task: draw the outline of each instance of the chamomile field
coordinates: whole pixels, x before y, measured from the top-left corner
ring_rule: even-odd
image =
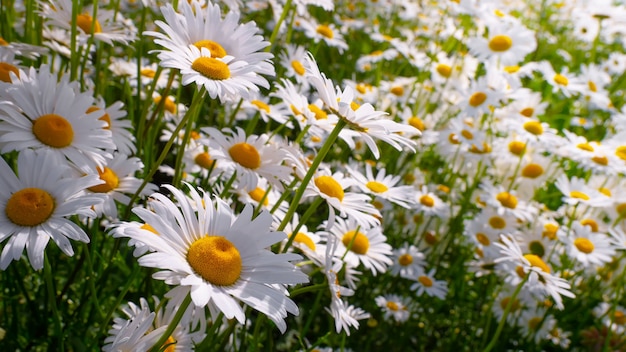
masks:
[[[546,0],[388,0],[342,1],[320,0],[200,0],[158,1],[2,0],[0,8],[0,348],[11,351],[626,351],[626,121],[624,91],[626,87],[626,6],[622,1]]]

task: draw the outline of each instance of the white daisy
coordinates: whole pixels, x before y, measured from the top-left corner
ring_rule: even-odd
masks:
[[[401,247],[393,250],[392,257],[393,263],[389,270],[392,275],[399,276],[405,278],[416,277],[422,274],[425,270],[426,263],[425,256],[417,247],[407,242],[405,242]]]
[[[595,268],[600,267],[607,263],[611,262],[615,254],[615,250],[608,236],[602,233],[592,231],[591,227],[582,225],[580,221],[575,221],[572,225],[572,231],[569,235],[562,238],[566,248],[566,252],[570,257],[574,259],[584,267],[594,266]]]
[[[105,110],[96,110],[88,112],[90,107],[94,105],[94,99],[90,94],[79,92],[75,82],[70,83],[66,74],[57,83],[57,74],[50,71],[48,66],[42,65],[38,73],[35,68],[31,68],[28,73],[22,71],[18,80],[12,84],[10,88],[0,92],[0,97],[12,103],[0,105],[0,144],[2,153],[29,148],[53,150],[56,154],[64,156],[78,166],[89,165],[103,165],[110,154],[104,150],[113,150],[117,147],[113,142],[111,131],[106,129],[107,123],[101,119]]]
[[[214,319],[221,311],[228,320],[234,318],[243,325],[246,319],[240,301],[268,316],[284,334],[286,327],[284,320],[288,312],[298,315],[298,308],[279,287],[283,285],[303,283],[309,279],[288,261],[299,260],[300,256],[291,253],[273,254],[267,248],[285,238],[285,233],[269,231],[272,220],[271,215],[265,211],[252,220],[252,206],[247,205],[237,217],[223,200],[218,198],[214,200],[207,193],[201,194],[190,186],[190,198],[172,186],[165,185],[177,201],[177,205],[164,195],[156,193],[151,196],[161,205],[154,207],[154,211],[137,207],[132,210],[144,221],[152,226],[161,236],[148,235],[144,232],[132,231],[131,227],[124,234],[148,245],[154,251],[137,259],[140,265],[160,269],[153,277],[164,281],[168,284],[184,287],[182,294],[190,294],[195,307],[208,307]],[[176,222],[166,221],[173,215]]]
[[[364,174],[353,168],[347,167],[347,169],[351,175],[356,181],[356,185],[364,192],[389,201],[409,209],[414,201],[414,190],[413,186],[405,186],[397,185],[401,180],[401,176],[387,175],[384,168],[379,170],[375,178],[370,163],[365,164],[366,169]]]
[[[425,293],[429,296],[433,296],[443,300],[447,294],[448,291],[447,282],[442,280],[438,280],[434,278],[435,272],[434,268],[429,271],[430,272],[425,272],[420,275],[417,275],[411,278],[410,279],[416,282],[411,285],[410,289],[416,292],[417,295],[420,296]]]
[[[5,243],[0,259],[0,269],[5,270],[13,260],[19,260],[25,247],[32,267],[37,271],[44,267],[44,251],[51,238],[66,255],[72,256],[74,252],[69,239],[88,243],[90,240],[84,230],[66,217],[77,215],[92,217],[97,216],[90,208],[100,202],[101,198],[85,195],[83,191],[87,188],[94,186],[102,182],[95,175],[89,175],[72,178],[69,165],[62,159],[50,151],[40,151],[24,150],[17,157],[17,176],[7,163],[0,157],[0,180],[3,185],[0,189],[0,241],[9,240]]]
[[[536,49],[537,43],[534,32],[519,24],[514,25],[506,23],[498,22],[490,25],[488,29],[488,38],[477,37],[468,39],[467,44],[471,53],[481,60],[492,60],[504,66],[514,65],[524,60],[525,56]]]
[[[404,322],[408,320],[411,313],[408,306],[409,304],[409,299],[398,295],[392,294],[388,294],[390,295],[379,296],[375,298],[376,305],[382,309],[384,318],[387,319],[393,318],[394,322]]]

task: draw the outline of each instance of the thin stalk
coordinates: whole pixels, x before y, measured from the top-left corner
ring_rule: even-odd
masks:
[[[490,342],[487,346],[482,352],[487,352],[491,351],[497,342],[501,332],[505,324],[508,315],[511,309],[516,298],[524,285],[528,279],[529,275],[525,275],[527,276],[519,283],[509,301],[504,311],[503,315],[495,332]]]
[[[55,337],[57,338],[59,351],[64,351],[64,341],[62,328],[60,315],[57,308],[56,299],[56,294],[53,281],[53,275],[51,265],[48,259],[47,255],[44,254],[44,277],[48,293],[50,306],[52,310],[52,316],[54,325]]]
[[[167,329],[156,343],[152,347],[150,351],[153,352],[161,351],[164,344],[176,328],[180,322],[189,305],[191,302],[191,297],[189,293],[187,295],[181,304],[172,320],[169,324]]]

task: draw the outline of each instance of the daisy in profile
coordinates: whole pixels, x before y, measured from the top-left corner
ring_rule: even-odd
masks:
[[[269,83],[262,75],[274,76],[274,68],[270,61],[274,55],[261,51],[270,44],[257,34],[259,30],[253,22],[239,24],[239,14],[230,11],[223,20],[219,5],[209,2],[205,8],[198,2],[181,2],[179,5],[181,13],[177,13],[171,5],[160,7],[166,22],[156,21],[156,23],[165,33],[148,31],[143,34],[155,37],[155,42],[166,49],[157,51],[161,67],[180,69],[183,76],[182,85],[193,83],[206,88],[211,98],[219,97],[220,101],[238,101],[240,97],[248,98],[250,92],[259,92],[258,86],[269,88]]]
[[[130,120],[126,118],[127,114],[121,101],[118,101],[106,107],[104,100],[98,99],[95,105],[87,109],[87,113],[99,110],[104,110],[104,114],[98,119],[107,123],[103,128],[111,131],[113,141],[116,147],[116,150],[125,155],[129,156],[136,153],[135,138],[132,132],[133,126]]]
[[[393,318],[394,321],[400,323],[407,321],[409,318],[411,313],[409,309],[409,300],[408,298],[393,294],[388,294],[390,295],[385,295],[376,297],[375,300],[377,306],[382,309],[384,318],[387,319]]]
[[[287,330],[284,320],[288,313],[298,314],[298,307],[285,294],[282,286],[307,282],[309,278],[297,269],[290,261],[300,260],[300,256],[291,253],[275,254],[265,249],[287,237],[284,233],[269,231],[272,220],[271,214],[263,212],[252,220],[253,207],[248,204],[237,217],[225,202],[218,198],[213,199],[206,193],[200,193],[190,186],[190,197],[170,185],[165,185],[178,204],[161,194],[156,193],[151,196],[159,205],[153,207],[154,211],[139,207],[132,209],[140,219],[153,227],[160,236],[155,236],[127,228],[123,235],[145,243],[152,251],[138,259],[140,266],[162,269],[154,274],[154,278],[163,280],[168,284],[185,288],[177,291],[178,296],[190,294],[194,307],[208,307],[214,320],[221,311],[227,319],[235,319],[243,325],[246,319],[241,302],[266,315],[283,333]],[[167,221],[173,216],[177,221]]]
[[[392,275],[399,276],[405,278],[417,277],[425,271],[425,264],[426,266],[425,256],[417,247],[407,242],[405,242],[401,247],[393,250],[392,255],[393,264],[391,266],[389,270]]]
[[[65,255],[73,256],[74,252],[69,239],[88,243],[90,239],[83,229],[67,218],[73,215],[92,217],[97,215],[90,209],[102,200],[98,197],[85,195],[84,190],[103,182],[93,175],[72,178],[71,170],[66,161],[59,156],[49,151],[35,151],[27,149],[19,153],[17,163],[17,176],[5,161],[0,158],[0,179],[3,186],[0,190],[0,203],[3,208],[0,212],[0,241],[8,240],[4,245],[0,259],[0,269],[5,270],[13,260],[19,260],[25,248],[32,267],[37,271],[44,267],[44,251],[51,238]]]
[[[447,294],[448,291],[447,282],[442,280],[437,280],[435,277],[435,270],[434,268],[429,271],[420,274],[408,279],[410,279],[416,282],[411,285],[410,289],[416,292],[417,295],[420,296],[425,293],[429,296],[433,296],[443,300]]]
[[[524,60],[527,54],[531,53],[536,50],[537,43],[534,32],[519,24],[515,24],[496,22],[488,26],[488,38],[478,37],[470,38],[467,44],[471,53],[480,60],[491,60],[502,65],[507,66],[515,65]]]
[[[611,198],[607,197],[598,190],[588,185],[585,180],[577,177],[573,177],[569,179],[563,174],[556,180],[555,185],[561,192],[563,194],[562,201],[570,205],[575,205],[580,204],[587,205],[591,207],[602,207],[609,206],[613,203]]]
[[[360,263],[374,275],[385,272],[388,266],[392,264],[391,256],[392,254],[392,249],[390,245],[386,243],[387,238],[383,235],[381,226],[375,226],[370,228],[360,225],[356,220],[349,218],[345,220],[341,218],[337,218],[335,224],[324,237],[334,236],[340,240],[337,244],[337,254],[345,259],[343,260],[351,267],[357,267]]]
[[[114,42],[125,44],[136,40],[136,28],[124,26],[126,22],[120,13],[102,7],[98,7],[97,12],[97,19],[92,17],[94,11],[92,6],[87,6],[78,10],[78,14],[76,20],[76,24],[78,31],[78,37],[81,42],[86,42],[89,37],[93,36],[96,40],[104,42],[112,46]],[[39,1],[42,6],[41,15],[45,20],[47,24],[70,31],[72,26],[72,8],[73,2],[70,0],[50,0],[49,4]]]
[[[220,164],[220,169],[225,170],[227,178],[236,173],[238,186],[251,190],[256,188],[261,176],[278,189],[282,189],[281,182],[289,183],[291,176],[291,169],[283,163],[286,154],[280,146],[271,142],[267,134],[246,136],[245,130],[238,127],[235,131],[227,129],[220,131],[212,127],[205,127],[200,130],[209,136],[198,141],[213,150],[212,158]]]
[[[88,93],[79,92],[77,84],[69,82],[68,76],[64,75],[58,83],[56,73],[52,73],[47,65],[42,65],[40,69],[31,68],[28,73],[21,71],[19,79],[7,89],[0,92],[0,97],[12,103],[0,105],[0,140],[1,152],[5,153],[15,150],[20,151],[28,148],[52,150],[60,156],[66,157],[78,166],[91,165],[103,165],[110,156],[108,151],[116,149],[111,131],[105,128],[108,124],[101,119],[106,111],[100,109],[89,111],[90,107],[94,105],[94,98]]]
[[[133,157],[128,157],[124,154],[120,153],[115,153],[112,159],[108,160],[105,166],[93,168],[82,168],[83,174],[97,174],[100,179],[103,183],[88,188],[87,191],[92,194],[102,196],[104,202],[94,206],[94,210],[99,216],[104,215],[110,218],[116,219],[118,214],[117,209],[117,203],[127,205],[130,201],[129,195],[136,193],[143,181],[133,176],[138,172],[143,169],[143,164],[139,158]],[[140,196],[146,196],[158,190],[155,184],[149,183],[140,191]]]
[[[317,92],[319,97],[331,112],[347,123],[347,128],[343,129],[339,135],[351,148],[355,149],[354,137],[358,137],[365,143],[376,159],[380,158],[380,152],[376,144],[375,139],[384,141],[401,152],[404,147],[414,152],[417,143],[403,134],[414,136],[422,133],[413,126],[396,122],[386,117],[387,113],[376,110],[371,104],[367,103],[360,105],[354,101],[355,94],[353,89],[349,86],[342,90],[334,85],[333,81],[328,79],[325,74],[321,73],[313,56],[309,53],[307,59],[308,65],[307,76]]]
[[[340,172],[331,173],[330,169],[320,169],[309,183],[303,195],[303,198],[307,197],[318,196],[323,198],[327,203],[329,207],[329,215],[326,230],[330,229],[336,222],[336,210],[342,218],[351,217],[364,227],[368,228],[379,225],[381,216],[380,212],[370,203],[371,197],[361,193],[352,192],[345,190],[349,187],[353,185],[354,181],[346,177]]]

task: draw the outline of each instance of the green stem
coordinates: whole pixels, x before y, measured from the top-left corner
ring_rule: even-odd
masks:
[[[294,228],[289,236],[288,240],[284,247],[282,251],[284,254],[288,250],[293,242],[297,234],[300,229],[317,210],[317,209],[323,200],[321,197],[317,197],[312,204],[303,215],[296,227]]]
[[[487,352],[491,351],[497,342],[500,334],[501,333],[506,321],[506,319],[511,309],[516,298],[530,275],[526,275],[526,277],[519,283],[509,301],[506,307],[502,317],[496,330],[490,342],[487,346],[482,352]]]
[[[189,305],[191,302],[191,297],[188,293],[187,295],[181,304],[172,320],[169,324],[167,329],[156,343],[152,347],[150,351],[155,352],[161,351],[164,344],[176,328],[180,322]]]
[[[190,108],[187,112],[190,116],[184,136],[179,148],[175,164],[175,172],[173,182],[172,181],[173,186],[179,188],[183,173],[182,166],[182,160],[184,155],[184,151],[186,146],[189,142],[194,125],[198,115],[201,109],[202,103],[202,99],[204,96],[205,90],[203,87],[201,91],[196,90],[194,94]]]
[[[347,123],[347,122],[340,118],[311,164],[300,185],[296,192],[296,193],[284,218],[277,230],[282,231],[289,222],[295,213],[301,199],[308,184],[317,170],[318,167],[327,154],[337,138],[340,132]]]
[[[148,174],[145,175],[142,183],[130,200],[125,213],[124,218],[128,218],[133,204],[137,199],[142,191],[152,178],[169,153],[170,150],[174,142],[178,137],[179,132],[186,124],[191,117],[190,111],[194,110],[190,108],[172,133],[170,138],[164,147],[155,164],[151,168]],[[201,100],[201,97],[205,94],[198,94],[194,96],[194,102],[196,99]],[[204,88],[202,88],[202,92],[205,92]],[[195,104],[192,102],[192,106]]]
[[[283,8],[283,10],[279,19],[274,28],[270,38],[270,45],[266,47],[265,51],[270,53],[272,46],[272,45],[275,41],[277,37],[279,31],[282,24],[285,20],[287,16],[289,11],[291,10],[292,0],[287,0]]]
[[[53,281],[53,275],[51,265],[48,259],[47,255],[44,254],[44,277],[46,284],[47,289],[49,302],[52,310],[52,316],[54,324],[54,329],[56,337],[58,340],[58,345],[59,351],[64,351],[64,341],[62,327],[59,312],[57,308],[56,299],[56,294]]]

